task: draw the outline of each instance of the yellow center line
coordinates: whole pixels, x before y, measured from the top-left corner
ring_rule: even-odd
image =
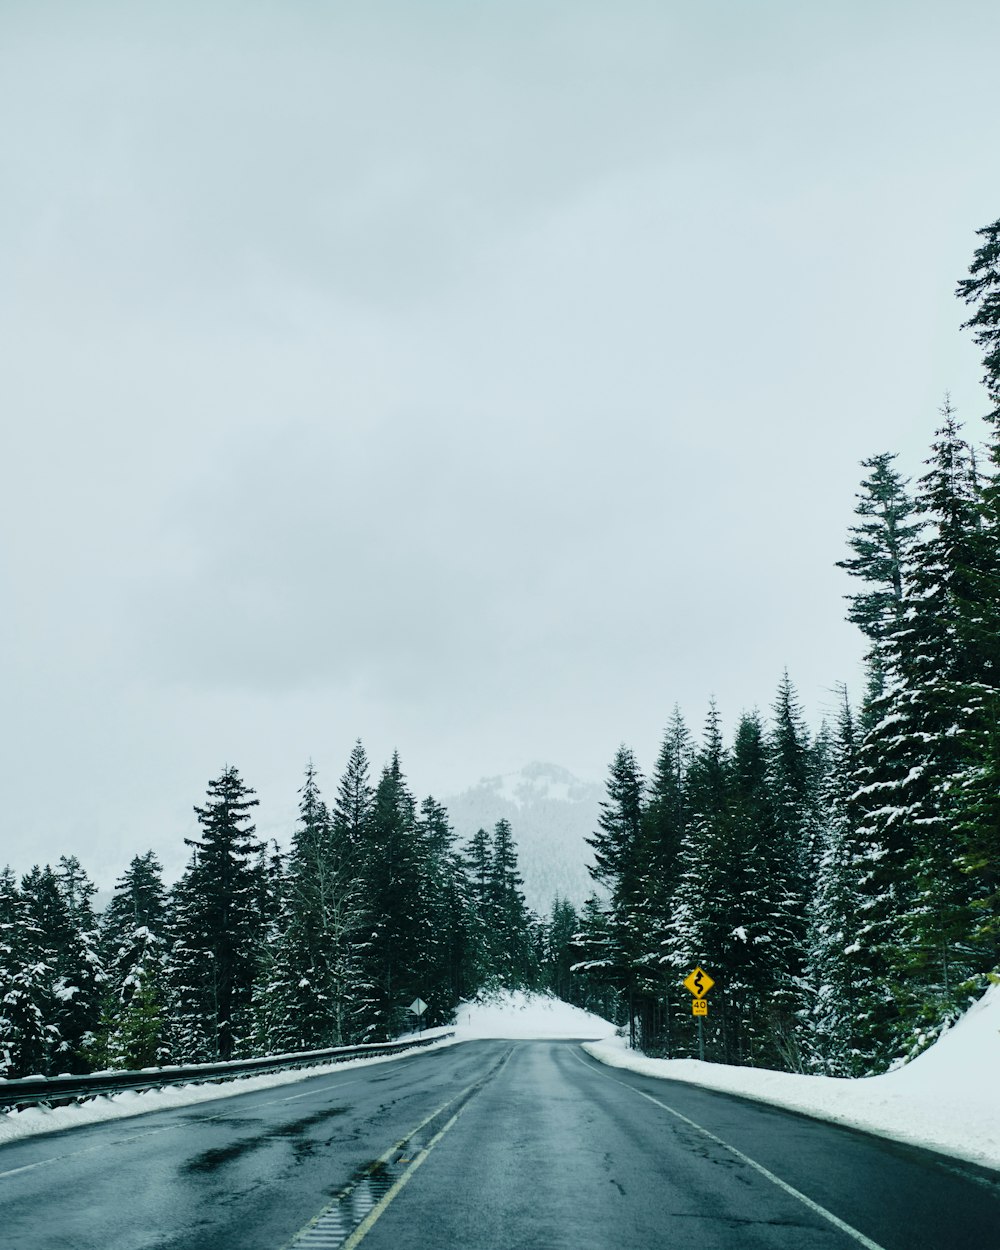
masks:
[[[424,1128],[457,1102],[467,1099],[409,1163],[408,1167],[396,1180],[347,1239],[340,1243],[340,1250],[355,1250],[380,1217],[409,1181],[414,1173],[423,1163],[431,1151],[454,1125],[464,1111],[472,1094],[488,1080],[502,1071],[513,1053],[513,1047],[493,1071],[473,1082],[436,1109],[380,1156],[368,1171],[375,1172],[379,1165],[389,1164],[412,1140]],[[280,1247],[280,1250],[292,1250],[298,1243],[304,1243],[309,1233],[324,1221],[361,1182],[355,1181],[342,1190],[333,1201],[329,1203]]]

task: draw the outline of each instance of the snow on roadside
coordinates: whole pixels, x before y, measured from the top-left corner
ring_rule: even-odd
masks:
[[[35,1107],[19,1112],[0,1112],[0,1144],[39,1134],[194,1104],[299,1082],[308,1078],[386,1062],[480,1038],[589,1039],[613,1035],[615,1026],[581,1009],[548,996],[518,992],[498,994],[482,1001],[460,1004],[453,1036],[395,1055],[367,1057],[308,1068],[239,1078],[219,1084],[177,1085],[142,1092],[130,1091],[56,1108]],[[424,1038],[453,1032],[450,1028],[423,1030]],[[416,1031],[398,1040],[408,1040],[422,1035]]]
[[[685,1060],[651,1059],[629,1050],[619,1038],[584,1045],[584,1049],[605,1064],[660,1078],[684,1081],[746,1097],[936,1151],[1000,1170],[1000,987],[995,985],[948,1031],[925,1052],[901,1068],[879,1076],[855,1079],[793,1074]]]
[[[55,1108],[33,1107],[20,1111],[0,1111],[0,1145],[44,1133],[141,1115],[149,1112],[167,1110],[295,1083],[312,1077],[330,1075],[351,1069],[390,1062],[456,1044],[457,1039],[448,1037],[427,1046],[415,1047],[391,1055],[373,1056],[255,1076],[242,1077],[220,1083],[172,1085],[148,1091],[128,1091]],[[426,1034],[447,1032],[445,1030],[428,1030]]]
[[[599,1039],[614,1036],[615,1026],[600,1017],[549,995],[519,991],[505,991],[484,997],[470,1003],[461,1003],[456,1011],[456,1039],[471,1040],[479,1038],[524,1039]]]

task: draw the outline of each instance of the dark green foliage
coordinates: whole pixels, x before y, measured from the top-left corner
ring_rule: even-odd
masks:
[[[118,883],[100,922],[100,946],[106,974],[104,1006],[98,1041],[92,1056],[97,1066],[128,1069],[143,1068],[168,1061],[166,1006],[166,959],[169,945],[165,888],[162,879],[162,867],[151,850],[143,856],[135,856]]]
[[[43,1010],[52,1045],[48,1061],[50,1071],[77,1073],[88,1071],[100,1019],[103,973],[98,948],[98,936],[91,901],[95,889],[75,857],[61,857],[58,871],[36,866],[24,877],[21,886],[29,956],[35,965],[38,979],[47,978]]]
[[[359,867],[363,933],[360,955],[366,998],[362,1009],[368,1035],[389,1037],[402,1030],[408,1022],[407,1005],[420,994],[417,973],[419,942],[426,936],[420,909],[422,867],[416,815],[416,802],[405,781],[397,753],[384,769],[375,792]]]
[[[523,882],[519,872],[516,847],[509,822],[501,819],[495,826],[492,842],[493,854],[489,869],[485,920],[487,927],[486,940],[491,972],[501,985],[509,987],[531,987],[536,983],[538,972],[536,954],[531,938],[530,917],[521,888]]]
[[[43,933],[32,918],[28,903],[18,888],[14,873],[7,866],[0,873],[0,1077],[9,1079],[49,1072],[49,1059],[57,1038],[53,1020],[55,1005],[52,988],[54,970],[46,950]]]
[[[855,512],[860,522],[849,529],[849,542],[854,554],[837,565],[865,584],[865,590],[847,596],[849,603],[848,619],[857,625],[872,643],[867,655],[868,683],[866,706],[885,693],[886,673],[885,643],[902,621],[904,584],[913,545],[921,529],[921,521],[912,519],[916,508],[906,489],[908,484],[891,466],[896,457],[894,453],[883,453],[860,462],[871,473],[862,483]]]
[[[968,305],[975,306],[975,311],[965,325],[973,330],[974,341],[984,350],[983,362],[984,368],[983,382],[993,408],[988,417],[995,427],[1000,423],[1000,219],[976,232],[985,240],[977,250],[967,278],[960,281],[956,294]]]
[[[261,979],[266,988],[259,1009],[266,1014],[264,1032],[267,1048],[275,1052],[317,1049],[344,1044],[351,1035],[357,976],[354,940],[359,920],[355,860],[358,846],[345,821],[333,822],[316,784],[316,772],[310,763],[300,795],[299,815],[280,898],[280,909],[272,922],[275,936],[269,974]]]
[[[209,784],[206,806],[194,808],[201,828],[201,838],[185,840],[192,849],[192,859],[173,896],[175,946],[173,952],[174,993],[175,1057],[182,1061],[239,1057],[251,1050],[254,1027],[251,1006],[263,935],[261,909],[263,890],[260,862],[261,844],[250,821],[250,810],[258,804],[234,767],[228,767]]]

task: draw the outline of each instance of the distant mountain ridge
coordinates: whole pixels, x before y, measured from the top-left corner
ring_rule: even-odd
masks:
[[[506,818],[511,824],[528,906],[546,917],[557,894],[578,906],[595,887],[585,865],[592,860],[592,851],[585,840],[597,827],[599,804],[605,796],[602,785],[581,781],[566,769],[550,763],[532,762],[516,772],[484,778],[465,792],[444,799],[454,828],[463,841],[467,841],[481,826],[491,831],[498,820]]]

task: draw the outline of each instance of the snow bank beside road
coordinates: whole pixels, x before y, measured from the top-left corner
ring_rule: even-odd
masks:
[[[390,1062],[455,1044],[455,1039],[445,1038],[430,1045],[415,1047],[390,1055],[366,1057],[312,1067],[238,1078],[219,1083],[171,1085],[147,1091],[128,1091],[55,1108],[33,1107],[20,1111],[0,1112],[0,1145],[27,1137],[102,1122],[137,1116],[149,1112],[172,1109],[300,1082],[308,1078],[337,1074],[349,1069]]]
[[[793,1074],[685,1060],[650,1059],[630,1050],[621,1039],[585,1044],[584,1049],[605,1064],[656,1077],[684,1081],[754,1099],[947,1154],[988,1167],[1000,1169],[1000,986],[994,986],[934,1045],[903,1068],[875,1077],[852,1079]]]
[[[248,1092],[296,1083],[312,1077],[341,1073],[349,1069],[383,1063],[480,1038],[604,1038],[614,1033],[614,1025],[556,998],[519,992],[497,994],[486,1000],[460,1004],[453,1036],[394,1055],[367,1057],[303,1069],[237,1078],[220,1084],[176,1085],[142,1092],[130,1091],[56,1108],[35,1107],[19,1112],[0,1112],[0,1145],[28,1136],[231,1097]],[[450,1027],[415,1032],[400,1040],[432,1037],[452,1032]]]
[[[487,1038],[510,1039],[601,1039],[615,1035],[615,1026],[600,1017],[556,998],[541,994],[521,991],[506,991],[458,1006],[455,1022],[456,1039],[462,1041]]]

